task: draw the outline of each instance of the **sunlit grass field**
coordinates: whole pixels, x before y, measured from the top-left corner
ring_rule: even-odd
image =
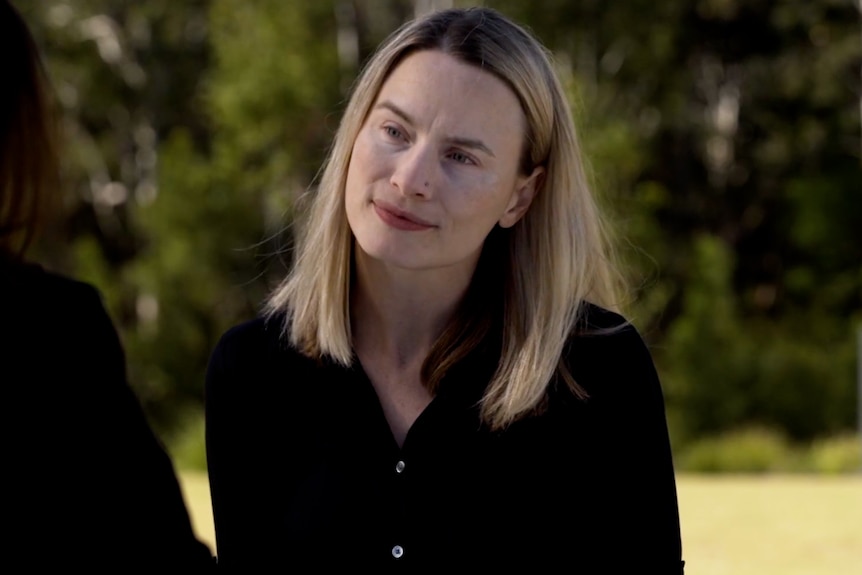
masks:
[[[686,575],[862,575],[862,473],[854,475],[834,476],[771,475],[761,476],[714,476],[680,475],[678,482]],[[215,551],[214,533],[206,475],[198,472],[182,472],[181,480],[194,525],[199,537]]]

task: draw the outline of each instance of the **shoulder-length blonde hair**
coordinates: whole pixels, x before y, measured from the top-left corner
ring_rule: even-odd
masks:
[[[422,368],[423,383],[433,392],[448,370],[475,349],[488,346],[499,355],[499,363],[482,399],[482,422],[496,430],[542,408],[549,384],[559,375],[578,396],[585,397],[562,360],[564,345],[575,329],[585,300],[614,309],[616,275],[608,256],[609,248],[599,211],[587,184],[571,111],[546,49],[527,31],[490,8],[442,10],[401,26],[381,45],[358,77],[298,236],[292,270],[266,303],[269,316],[284,313],[284,328],[290,342],[311,358],[327,357],[347,366],[355,360],[352,349],[349,306],[351,289],[353,237],[344,210],[346,176],[354,142],[387,76],[407,55],[422,50],[437,50],[492,74],[508,85],[519,99],[527,120],[521,171],[528,175],[537,165],[545,168],[544,180],[524,218],[510,229],[495,228],[486,240],[480,262],[462,306],[433,347]]]

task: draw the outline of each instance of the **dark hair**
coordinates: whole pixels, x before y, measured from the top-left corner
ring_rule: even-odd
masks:
[[[55,105],[47,75],[34,39],[22,16],[8,0],[0,0],[0,36],[5,40],[1,58],[5,89],[0,90],[0,255],[16,258],[22,257],[43,225],[56,193],[59,182],[58,129]]]

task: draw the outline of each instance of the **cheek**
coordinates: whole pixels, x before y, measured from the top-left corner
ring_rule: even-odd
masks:
[[[364,138],[360,136],[354,145],[348,170],[348,185],[366,191],[368,187],[376,182],[388,179],[391,173],[391,166],[384,151],[380,149],[368,137]]]
[[[365,186],[362,182],[363,179],[361,167],[361,163],[354,153],[351,159],[348,169],[345,185],[344,200],[344,207],[350,227],[353,228],[357,222],[356,218],[359,213],[364,202],[365,192]]]
[[[499,178],[486,176],[452,196],[453,209],[468,219],[495,221],[501,216],[508,203],[508,197],[502,189]]]
[[[362,145],[358,139],[353,148],[348,166],[346,182],[348,195],[355,195],[364,188],[367,178],[368,166],[369,168],[368,157],[371,155],[366,152],[367,147]]]

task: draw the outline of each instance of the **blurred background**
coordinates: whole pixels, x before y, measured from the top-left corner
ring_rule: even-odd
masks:
[[[849,472],[861,469],[857,354],[862,353],[862,21],[859,0],[543,0],[482,1],[529,27],[552,50],[575,109],[595,189],[613,218],[632,287],[627,312],[651,346],[665,390],[675,458],[681,471],[764,471]],[[102,291],[126,347],[130,380],[181,469],[204,469],[202,403],[205,368],[217,339],[229,326],[254,316],[268,291],[290,266],[291,201],[312,183],[336,126],[353,78],[374,47],[402,21],[431,8],[467,5],[455,0],[12,0],[35,31],[64,113],[66,183],[62,213],[32,254],[48,267],[90,281]]]

